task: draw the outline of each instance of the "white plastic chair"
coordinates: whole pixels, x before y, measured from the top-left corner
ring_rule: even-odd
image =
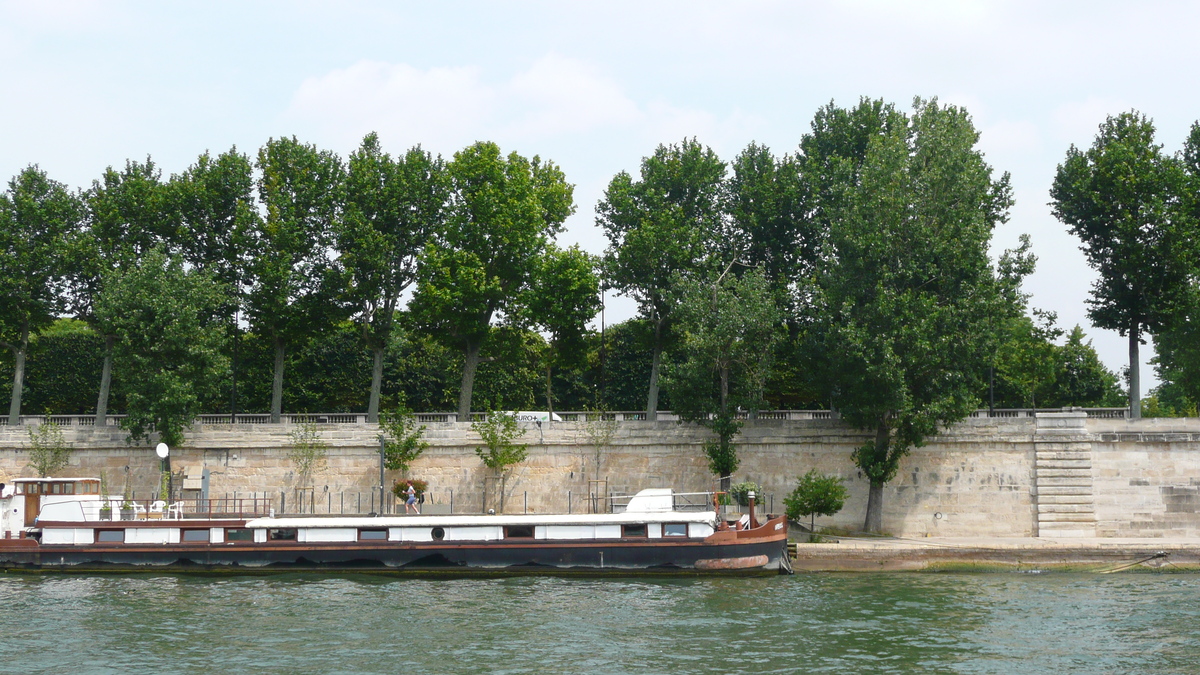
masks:
[[[155,500],[149,507],[149,514],[158,514],[159,518],[163,517],[163,513],[167,506],[165,501],[159,500]]]
[[[174,519],[182,519],[182,514],[183,502],[174,502],[167,507],[167,518]]]

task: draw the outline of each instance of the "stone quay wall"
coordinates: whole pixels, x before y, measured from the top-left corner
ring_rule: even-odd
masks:
[[[898,475],[884,490],[884,529],[898,536],[1092,537],[1192,537],[1200,535],[1200,419],[1090,419],[1080,413],[1039,413],[1036,418],[971,418],[940,433],[902,460]],[[673,422],[624,421],[617,424],[607,445],[595,446],[596,429],[581,422],[527,423],[528,458],[504,477],[505,512],[586,511],[589,491],[631,493],[646,487],[672,487],[678,492],[704,492],[715,487],[702,450],[707,430]],[[865,515],[868,484],[849,459],[855,448],[871,440],[871,435],[848,428],[837,420],[765,420],[748,422],[739,438],[740,466],[733,481],[752,480],[764,486],[763,508],[778,513],[799,476],[811,469],[844,478],[850,496],[841,514],[817,518],[817,525],[859,530]],[[171,451],[172,471],[193,476],[208,472],[209,497],[265,495],[295,500],[297,477],[287,454],[293,425],[197,425],[187,433],[184,445]],[[430,423],[424,435],[431,445],[408,474],[430,482],[430,500],[466,514],[497,506],[498,486],[474,452],[480,441],[467,423]],[[329,447],[326,466],[312,476],[317,513],[374,500],[379,482],[378,427],[368,424],[325,424],[317,427]],[[129,445],[122,429],[64,426],[65,439],[76,448],[63,475],[104,475],[110,492],[119,495],[126,483],[143,499],[154,493],[160,465],[151,445]],[[0,426],[0,480],[29,475],[27,428]],[[402,476],[387,472],[386,485]]]

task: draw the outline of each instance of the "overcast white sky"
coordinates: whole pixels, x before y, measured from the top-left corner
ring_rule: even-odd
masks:
[[[694,136],[730,159],[751,140],[767,144],[778,154],[793,151],[819,105],[832,101],[851,106],[863,95],[908,106],[915,94],[963,105],[974,115],[986,156],[997,171],[1011,171],[1017,198],[1011,221],[996,232],[995,251],[1015,245],[1019,233],[1031,233],[1040,264],[1027,286],[1035,306],[1056,311],[1064,328],[1081,323],[1111,369],[1125,365],[1126,343],[1114,333],[1089,326],[1084,305],[1094,275],[1046,204],[1054,170],[1070,144],[1088,145],[1104,116],[1135,108],[1154,118],[1167,150],[1176,151],[1199,114],[1200,4],[1184,2],[989,2],[968,0],[817,2],[394,3],[390,2],[0,2],[0,177],[8,178],[32,162],[72,186],[85,187],[107,166],[151,155],[168,174],[184,170],[202,151],[237,147],[252,154],[267,138],[289,135],[347,154],[372,129],[393,154],[418,143],[447,156],[477,139],[495,140],[506,150],[551,158],[576,186],[577,207],[564,239],[598,253],[605,243],[594,223],[594,206],[614,172],[633,171],[657,144]],[[609,299],[609,322],[631,316],[632,304]]]

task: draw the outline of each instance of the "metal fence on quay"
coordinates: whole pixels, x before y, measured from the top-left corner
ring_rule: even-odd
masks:
[[[973,418],[1032,418],[1039,413],[1084,412],[1090,418],[1123,419],[1128,417],[1128,408],[1088,408],[1069,407],[1034,409],[979,409],[969,415]],[[839,419],[838,412],[829,410],[771,410],[739,413],[737,419],[762,421],[819,420]],[[649,417],[645,411],[567,411],[554,413],[563,422],[585,422],[602,420],[617,422],[645,422]],[[307,413],[281,415],[279,424],[290,425],[307,423],[324,424],[367,424],[367,415],[356,413]],[[198,416],[194,424],[210,426],[261,425],[271,424],[271,414],[207,414]],[[62,426],[76,427],[95,426],[95,415],[24,415],[20,417],[21,425],[37,425],[49,422]],[[459,421],[457,413],[448,412],[415,413],[419,423],[451,423]],[[671,411],[658,411],[655,417],[657,421],[672,422],[679,421],[679,416]],[[124,415],[107,415],[104,424],[109,427],[119,427]],[[485,420],[487,413],[470,413],[468,421]],[[8,424],[8,417],[0,417],[0,427]]]

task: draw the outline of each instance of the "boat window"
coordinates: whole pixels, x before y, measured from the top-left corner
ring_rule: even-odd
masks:
[[[184,529],[181,533],[183,542],[210,542],[210,533],[208,529]]]
[[[647,537],[647,524],[630,524],[622,526],[622,537]]]
[[[112,529],[110,530],[96,530],[96,541],[99,543],[110,543],[125,542],[125,529]]]
[[[61,494],[62,492],[63,485],[58,483],[50,483],[51,490],[51,494]]]
[[[387,539],[387,529],[359,529],[359,541],[379,541]]]
[[[297,528],[277,528],[268,530],[268,541],[293,541],[297,540]]]
[[[38,483],[29,483],[27,484],[19,484],[24,489],[20,491],[23,494],[38,494]]]
[[[445,532],[444,528],[440,527],[434,527],[431,531],[431,536],[433,540],[439,541],[443,540],[445,536]]]
[[[254,541],[254,533],[253,529],[243,528],[226,528],[225,533],[225,541]]]
[[[687,537],[687,523],[666,523],[662,525],[662,533],[664,537]]]
[[[534,538],[534,526],[519,525],[521,526],[509,526],[505,527],[505,538]]]
[[[74,494],[74,484],[68,483],[63,485],[62,494]]]

